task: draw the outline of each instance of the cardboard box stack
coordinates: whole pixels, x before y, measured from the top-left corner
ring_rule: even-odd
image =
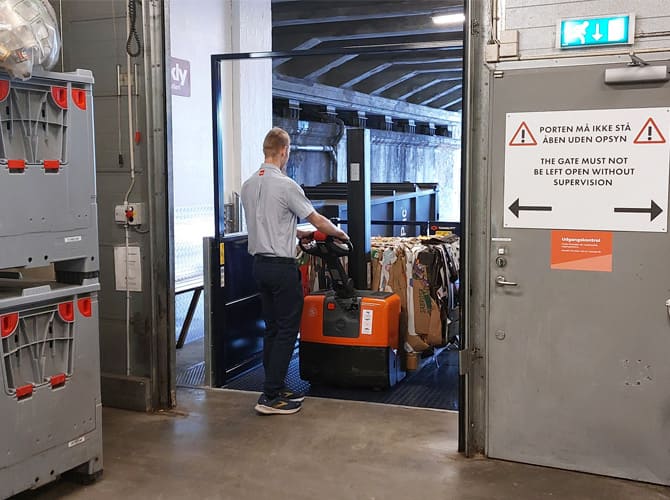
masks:
[[[432,347],[441,347],[451,340],[447,338],[451,312],[457,305],[457,287],[459,276],[459,239],[455,236],[403,238],[389,238],[377,237],[372,239],[372,290],[393,291],[401,297],[401,307],[400,333],[406,357],[406,365],[409,370],[414,369],[418,363],[418,355]]]

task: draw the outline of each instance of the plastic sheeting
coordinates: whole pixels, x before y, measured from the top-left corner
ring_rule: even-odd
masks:
[[[0,0],[0,67],[6,70],[12,77],[24,80],[31,78],[34,65],[39,65],[48,70],[52,68],[58,59],[60,50],[60,39],[56,14],[50,4],[45,0]]]

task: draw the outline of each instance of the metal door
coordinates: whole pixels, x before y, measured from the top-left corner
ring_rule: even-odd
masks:
[[[510,172],[509,143],[544,143],[537,125],[510,126],[510,114],[555,111],[616,110],[623,121],[635,114],[627,109],[656,108],[651,117],[670,104],[670,86],[667,82],[609,86],[604,83],[605,65],[558,68],[505,71],[493,79],[490,157],[493,165],[491,180],[490,311],[488,330],[488,419],[487,454],[491,457],[670,485],[670,322],[666,302],[670,297],[670,237],[667,232],[668,200],[668,157],[660,162],[650,157],[647,165],[638,163],[635,168],[653,167],[664,173],[657,178],[663,197],[650,206],[649,193],[623,191],[620,184],[589,189],[614,189],[615,196],[639,198],[639,205],[630,213],[620,213],[628,221],[639,221],[639,229],[618,230],[607,216],[589,226],[611,239],[612,271],[552,269],[552,239],[562,235],[539,222],[545,215],[560,219],[557,207],[549,207],[540,199],[517,199],[505,184],[506,169]],[[584,204],[577,185],[559,190],[558,202],[578,202],[586,215],[598,210],[597,203]],[[644,140],[651,142],[670,139],[666,125],[657,125]],[[593,157],[607,156],[613,145],[592,144]],[[514,219],[531,216],[529,224],[505,224],[505,212]],[[555,229],[583,229],[578,222],[559,224]],[[651,147],[633,144],[634,129],[625,147]],[[655,233],[649,229],[650,218],[655,219]]]

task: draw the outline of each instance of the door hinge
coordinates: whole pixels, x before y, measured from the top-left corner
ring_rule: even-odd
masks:
[[[478,348],[475,347],[471,349],[466,349],[459,351],[459,375],[465,375],[469,373],[472,367],[473,363],[483,358]]]

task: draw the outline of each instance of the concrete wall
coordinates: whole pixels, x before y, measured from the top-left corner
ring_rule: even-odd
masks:
[[[460,141],[438,136],[431,136],[372,130],[371,135],[371,155],[372,169],[371,182],[417,182],[438,183],[440,188],[439,197],[439,219],[446,221],[460,221],[460,151],[461,145]]]
[[[120,65],[126,73],[126,4],[123,0],[95,1],[64,0],[62,4],[63,12],[63,69],[69,71],[78,68],[91,69],[95,78],[94,98],[97,186],[101,268],[100,319],[101,367],[103,373],[102,390],[103,403],[145,410],[157,403],[157,396],[151,402],[153,390],[151,380],[154,367],[152,363],[153,334],[151,277],[152,259],[149,234],[130,232],[130,244],[139,246],[142,253],[142,272],[143,292],[131,292],[130,332],[126,333],[126,294],[115,289],[113,247],[125,244],[124,229],[113,221],[114,206],[121,204],[131,183],[130,170],[130,147],[134,147],[136,170],[135,184],[129,198],[133,202],[149,202],[149,176],[146,110],[147,91],[144,87],[144,57],[132,59],[131,64],[139,64],[139,96],[131,98],[137,117],[132,126],[144,135],[140,144],[129,146],[127,89],[118,92],[116,66]],[[138,30],[143,40],[141,11],[138,15]],[[150,221],[149,226],[155,227],[160,221]],[[127,354],[131,360],[127,367]]]
[[[372,129],[371,134],[371,182],[415,182],[438,183],[440,188],[438,212],[442,221],[460,221],[460,164],[461,140],[446,137],[378,130]],[[335,147],[337,164],[333,166],[330,153],[297,150],[292,152],[287,168],[287,174],[301,185],[311,186],[330,181],[346,182],[346,128],[342,137]],[[335,145],[339,128],[335,123],[323,123],[291,120],[275,117],[275,124],[287,130],[291,136],[293,145]]]
[[[564,51],[556,49],[556,21],[566,18],[636,13],[636,49],[648,49],[667,48],[670,43],[670,2],[664,0],[498,0],[502,10],[502,28],[508,30],[518,30],[520,55],[525,57],[557,54]],[[622,47],[592,49],[598,51],[622,52]],[[579,55],[589,55],[587,50]],[[624,46],[623,50],[629,50]]]

